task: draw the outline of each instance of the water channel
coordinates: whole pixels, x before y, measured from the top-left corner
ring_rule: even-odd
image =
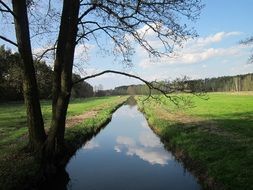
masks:
[[[91,190],[166,190],[196,190],[201,188],[197,181],[174,157],[171,152],[168,152],[158,138],[149,127],[145,117],[137,110],[137,106],[123,105],[113,115],[111,122],[97,135],[76,152],[67,165],[66,170],[70,178],[67,189],[72,190],[80,190],[84,189]]]

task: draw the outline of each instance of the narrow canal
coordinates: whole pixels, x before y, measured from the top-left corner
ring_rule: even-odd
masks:
[[[175,190],[196,190],[201,188],[194,177],[175,159],[171,152],[166,151],[159,139],[148,126],[147,122],[142,113],[137,110],[137,106],[123,105],[113,115],[111,122],[97,136],[92,139],[81,148],[77,152],[70,160],[66,168],[67,173],[69,174],[70,180],[67,186],[68,190],[80,190],[84,189],[91,190],[153,190],[155,189],[160,190]]]

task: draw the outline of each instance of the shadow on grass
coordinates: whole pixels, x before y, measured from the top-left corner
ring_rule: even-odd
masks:
[[[253,189],[253,182],[252,184],[253,174],[253,124],[252,113],[247,112],[245,113],[236,113],[224,115],[219,119],[207,120],[195,122],[190,122],[185,124],[174,122],[169,122],[165,120],[153,119],[152,126],[153,130],[159,135],[167,148],[174,153],[175,156],[185,164],[185,167],[195,174],[204,184],[204,189]]]

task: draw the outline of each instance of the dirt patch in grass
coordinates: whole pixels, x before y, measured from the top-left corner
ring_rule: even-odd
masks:
[[[197,128],[202,131],[207,133],[225,137],[233,139],[234,141],[241,142],[243,139],[243,143],[246,139],[246,137],[242,136],[242,135],[235,132],[228,131],[221,127],[219,127],[219,123],[217,121],[190,115],[188,115],[185,113],[179,111],[173,112],[172,112],[165,110],[161,107],[157,107],[155,110],[156,115],[157,113],[158,118],[170,121],[176,122],[182,125],[179,125],[184,128],[185,131],[194,129],[192,128]]]
[[[87,111],[79,115],[72,116],[67,118],[66,121],[66,128],[73,127],[76,125],[77,125],[84,122],[84,120],[90,118],[94,118],[98,113],[98,112],[107,108],[111,106],[109,105],[111,104],[105,103],[102,104],[97,106],[92,109],[93,110]]]
[[[248,95],[252,96],[253,95],[253,91],[238,91],[240,92],[217,92],[217,94],[221,94],[222,93],[222,94],[235,95],[244,95],[248,96]]]
[[[164,110],[162,107],[157,107],[155,111],[157,116],[161,119],[164,119],[170,121],[175,121],[183,124],[196,123],[204,121],[204,119],[202,118],[195,117],[189,116],[184,113],[178,111],[176,112],[172,112]]]
[[[96,116],[98,112],[97,110],[91,110],[93,111],[89,111],[84,113],[83,114],[74,116],[67,118],[66,123],[66,127],[69,128],[67,127],[72,127],[83,122],[84,120],[88,118],[92,118]]]

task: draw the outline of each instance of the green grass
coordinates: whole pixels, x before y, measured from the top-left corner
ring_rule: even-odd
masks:
[[[18,138],[22,137],[23,135],[27,133],[27,127],[25,107],[22,102],[13,102],[7,103],[0,104],[0,152],[4,146],[16,142]],[[119,97],[102,97],[100,98],[77,99],[71,101],[69,105],[67,117],[68,116],[78,115],[90,110],[91,110],[104,104],[109,104],[115,101]],[[42,107],[42,111],[44,119],[45,125],[48,128],[50,124],[51,114],[51,101],[42,101],[41,103]]]
[[[219,187],[226,189],[253,189],[253,101],[253,96],[245,94],[213,93],[208,94],[210,99],[206,101],[195,97],[193,99],[195,105],[193,108],[177,109],[166,99],[162,97],[162,103],[159,104],[153,100],[147,101],[143,105],[139,98],[138,104],[140,108],[145,114],[156,133],[164,140],[176,149],[182,151],[197,164],[199,168],[194,168],[197,170],[200,168],[211,178],[220,184]]]
[[[35,180],[36,173],[38,170],[38,166],[34,160],[34,158],[31,154],[24,151],[24,148],[28,141],[27,136],[26,116],[24,104],[20,102],[5,103],[0,104],[0,189],[14,189],[27,182]],[[74,149],[85,141],[90,136],[99,131],[103,124],[109,120],[113,112],[121,103],[125,101],[127,97],[114,97],[110,97],[92,98],[71,100],[69,107],[67,117],[69,117],[82,114],[89,111],[96,110],[96,114],[95,117],[85,119],[83,123],[80,123],[75,126],[66,129],[65,138],[68,145]],[[49,101],[42,101],[41,104],[46,128],[49,127],[51,115],[51,106]]]

